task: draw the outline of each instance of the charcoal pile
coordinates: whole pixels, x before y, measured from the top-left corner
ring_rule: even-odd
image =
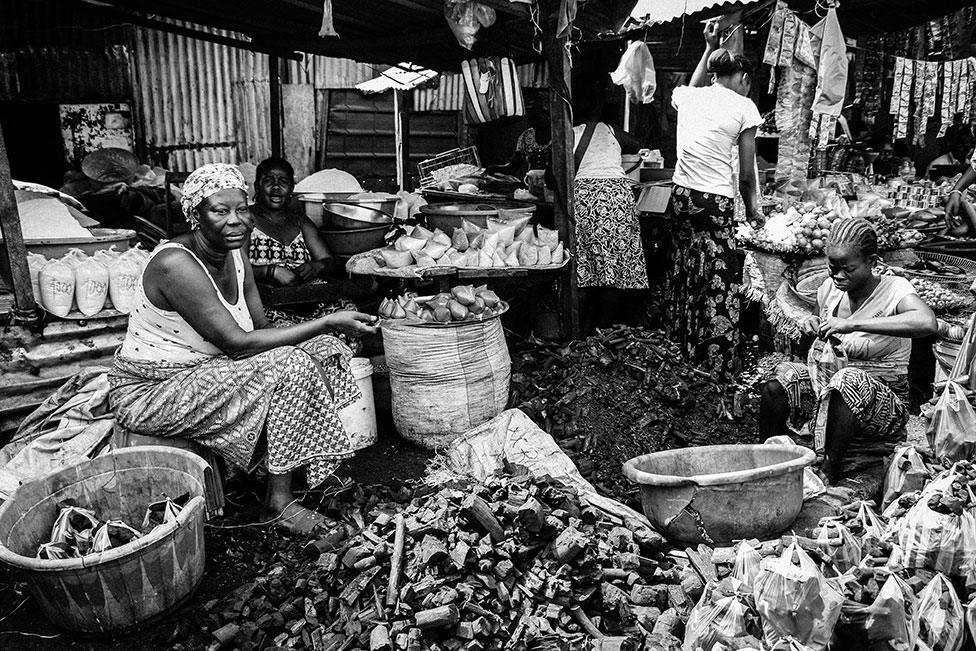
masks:
[[[336,548],[326,539],[313,539],[304,547],[305,559],[279,564],[222,600],[207,604],[204,623],[210,648],[258,649],[270,646],[326,650],[361,649],[369,651],[487,649],[583,649],[667,651],[679,649],[684,620],[703,591],[703,579],[686,560],[665,556],[661,537],[650,531],[628,529],[581,502],[575,493],[549,480],[523,475],[495,475],[482,484],[460,479],[404,504],[380,502],[368,509],[364,530]]]
[[[560,348],[534,343],[512,353],[513,370],[510,406],[520,408],[552,436],[575,462],[582,474],[602,492],[634,507],[637,490],[620,475],[621,463],[634,456],[665,449],[695,445],[756,442],[755,405],[742,390],[721,388],[708,373],[685,362],[678,347],[659,331],[633,327],[617,327]]]

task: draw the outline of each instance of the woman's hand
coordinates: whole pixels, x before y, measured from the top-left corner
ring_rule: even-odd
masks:
[[[707,47],[712,50],[720,48],[721,30],[718,20],[713,20],[706,23],[704,29],[704,37]]]
[[[373,334],[378,331],[378,327],[373,324],[378,324],[378,317],[354,311],[342,311],[322,317],[329,327],[348,334],[358,335],[359,334]]]
[[[800,321],[798,325],[801,332],[805,335],[814,336],[818,336],[820,328],[820,318],[816,315],[812,315]]]
[[[950,228],[959,224],[953,222],[954,218],[957,222],[960,210],[962,198],[961,192],[957,191],[952,191],[948,196],[945,205],[945,215],[947,224]]]
[[[327,262],[323,260],[312,260],[301,265],[294,270],[294,273],[303,281],[307,282],[315,279],[321,277],[327,266]]]
[[[272,280],[279,285],[288,286],[297,284],[299,278],[294,271],[286,267],[275,265],[272,270],[271,277]]]
[[[846,334],[851,333],[856,331],[855,321],[849,319],[834,317],[830,317],[820,323],[819,332],[819,337],[824,340],[828,339],[831,335]]]

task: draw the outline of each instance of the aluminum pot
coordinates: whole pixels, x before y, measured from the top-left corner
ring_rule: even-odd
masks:
[[[321,229],[320,232],[326,244],[332,253],[338,256],[350,256],[384,246],[384,237],[391,226],[382,224],[377,226],[371,226],[351,230],[347,229]]]
[[[349,203],[327,202],[322,204],[322,228],[329,230],[353,230],[371,228],[381,225],[388,225],[392,223],[392,217],[382,211],[369,207]]]

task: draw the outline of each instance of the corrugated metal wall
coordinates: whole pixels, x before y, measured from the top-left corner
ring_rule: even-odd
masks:
[[[152,161],[174,170],[186,171],[208,162],[249,160],[266,156],[269,151],[269,116],[267,56],[234,48],[148,29],[135,28],[134,69],[143,136]]]

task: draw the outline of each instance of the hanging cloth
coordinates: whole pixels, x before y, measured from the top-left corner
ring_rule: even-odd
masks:
[[[323,13],[321,26],[317,36],[322,37],[338,36],[338,34],[334,28],[334,17],[332,4],[332,0],[323,0]]]
[[[612,82],[623,87],[627,94],[629,101],[637,103],[648,104],[652,102],[656,87],[656,75],[653,58],[646,44],[642,41],[633,41],[627,48],[621,58],[617,68],[610,75]]]
[[[819,59],[817,73],[817,86],[812,109],[814,114],[810,136],[818,146],[824,146],[832,134],[842,109],[847,86],[848,68],[846,44],[835,9],[830,9],[824,19],[815,25],[812,30],[815,42],[819,41]]]
[[[557,38],[568,38],[577,14],[577,0],[561,0],[558,13],[557,26]]]

